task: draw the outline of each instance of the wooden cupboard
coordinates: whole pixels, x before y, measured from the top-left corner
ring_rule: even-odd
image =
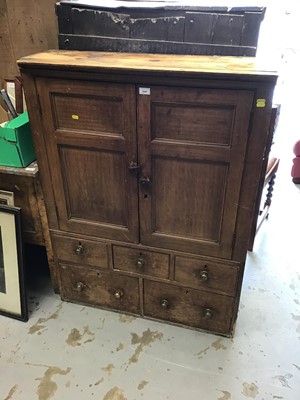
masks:
[[[62,299],[89,304],[232,336],[237,313],[247,248],[268,130],[276,74],[260,67],[255,59],[220,57],[50,51],[20,59],[20,64],[43,187]]]

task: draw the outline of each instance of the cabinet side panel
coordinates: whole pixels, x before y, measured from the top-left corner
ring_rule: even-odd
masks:
[[[44,137],[43,130],[42,117],[40,111],[40,103],[36,88],[36,83],[34,77],[29,74],[28,72],[21,69],[21,73],[22,77],[26,100],[29,115],[33,141],[37,160],[39,167],[39,174],[44,198],[46,206],[48,221],[50,229],[58,229],[58,223],[55,204],[50,172],[51,167],[48,163],[47,156],[47,146]]]

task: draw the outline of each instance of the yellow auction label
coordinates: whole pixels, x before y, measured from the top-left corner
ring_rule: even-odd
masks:
[[[256,102],[256,107],[261,108],[267,107],[266,106],[266,99],[257,99]]]
[[[72,115],[72,119],[77,120],[79,119],[79,116],[77,115]]]

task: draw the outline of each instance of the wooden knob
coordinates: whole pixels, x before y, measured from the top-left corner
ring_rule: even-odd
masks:
[[[200,278],[200,279],[202,282],[206,282],[208,279],[208,274],[206,270],[201,270],[199,274]]]
[[[77,255],[81,255],[83,253],[84,249],[82,245],[80,244],[79,243],[76,247],[75,252]]]
[[[163,309],[167,309],[169,306],[169,301],[165,299],[161,300],[161,306]]]
[[[211,319],[213,315],[213,313],[211,309],[207,308],[203,310],[203,318],[206,319]]]
[[[75,286],[77,291],[80,292],[84,289],[86,285],[82,282],[77,282]]]
[[[142,258],[138,258],[137,262],[136,264],[138,269],[142,269],[143,268],[145,263],[143,259]]]
[[[117,299],[120,299],[124,294],[122,290],[118,290],[114,293],[114,297]]]

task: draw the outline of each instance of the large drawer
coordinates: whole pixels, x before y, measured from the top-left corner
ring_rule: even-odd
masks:
[[[104,242],[82,239],[77,239],[72,237],[68,237],[52,234],[52,242],[53,246],[54,254],[59,260],[64,261],[75,263],[82,264],[94,267],[104,268],[108,268],[108,257],[107,246]]]
[[[138,278],[124,276],[108,272],[104,272],[85,267],[64,265],[60,265],[61,289],[61,295],[63,299],[93,305],[104,306],[102,307],[138,314],[140,313]]]
[[[142,248],[131,248],[120,246],[113,246],[113,259],[114,269],[121,270],[128,272],[151,276],[160,278],[169,279],[169,255],[164,253],[156,252],[149,251]]]
[[[235,294],[238,280],[238,264],[226,264],[219,261],[203,258],[175,256],[175,281],[187,286],[219,291],[226,294],[233,295]]]
[[[148,281],[144,281],[144,315],[150,317],[194,327],[213,332],[230,335],[231,322],[233,310],[233,298],[203,291],[186,288],[173,285]]]

